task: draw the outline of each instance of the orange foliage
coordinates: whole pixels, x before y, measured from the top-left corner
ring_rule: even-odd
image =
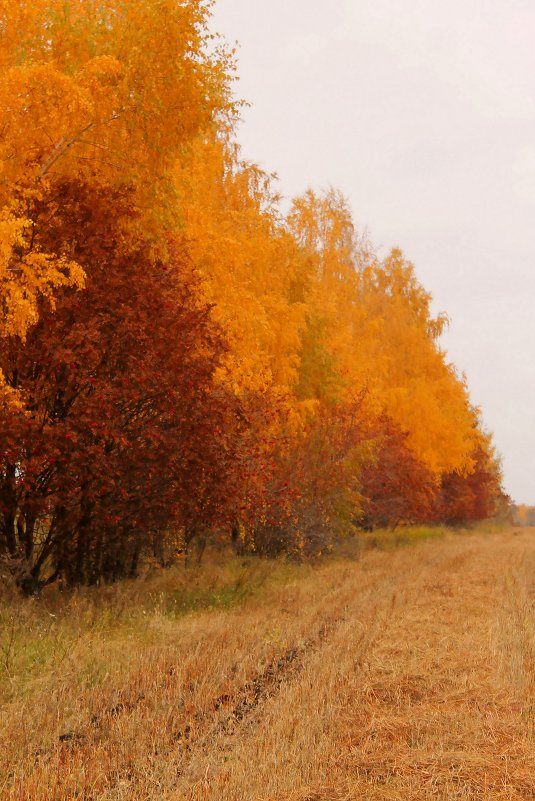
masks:
[[[221,51],[210,57],[206,54],[207,10],[202,0],[177,3],[172,0],[136,0],[126,3],[109,0],[90,4],[82,0],[37,0],[31,4],[6,0],[0,6],[0,176],[0,231],[3,243],[0,253],[0,288],[7,308],[2,327],[4,333],[22,334],[36,319],[36,301],[59,286],[82,283],[82,273],[67,251],[55,257],[35,249],[31,234],[33,221],[27,212],[27,205],[54,192],[54,184],[71,178],[102,187],[129,186],[136,209],[135,227],[162,244],[162,231],[177,216],[171,200],[170,168],[192,137],[214,125],[215,115],[230,112],[228,85],[229,58]],[[117,235],[127,236],[133,223],[131,219]]]
[[[482,435],[463,380],[449,363],[438,341],[448,318],[431,313],[431,299],[399,249],[380,260],[354,224],[348,204],[339,191],[304,192],[283,215],[272,176],[242,158],[232,136],[237,106],[229,90],[233,75],[232,54],[217,46],[209,28],[210,4],[200,0],[103,0],[97,4],[79,0],[4,1],[0,3],[0,339],[3,343],[0,361],[0,493],[5,500],[0,525],[0,550],[18,556],[29,514],[14,489],[35,443],[21,432],[39,407],[33,395],[40,355],[56,365],[66,361],[64,348],[53,332],[70,337],[78,315],[104,364],[112,347],[125,355],[121,391],[107,408],[110,430],[131,432],[123,417],[132,393],[155,391],[160,380],[170,397],[191,398],[195,386],[202,419],[188,406],[191,427],[173,425],[170,407],[157,405],[145,445],[128,448],[128,469],[103,461],[114,472],[118,499],[150,461],[152,482],[145,501],[136,495],[136,521],[146,518],[135,543],[154,542],[156,495],[165,505],[158,537],[166,536],[164,521],[175,520],[185,544],[202,530],[232,530],[235,543],[271,554],[282,548],[301,553],[324,551],[333,532],[351,532],[357,526],[437,519],[473,519],[489,514],[500,491],[500,472],[489,438]],[[114,315],[118,333],[138,321],[141,362],[132,338],[112,340],[84,305],[91,301]],[[90,450],[81,433],[73,435],[72,479]],[[148,319],[146,300],[134,291],[137,285],[153,295],[153,315],[167,321],[168,336]],[[187,302],[174,308],[168,289],[177,280],[183,288],[187,271]],[[52,501],[38,501],[41,529],[53,520]],[[59,430],[48,409],[39,411],[53,441]],[[68,425],[79,432],[85,418],[75,403]],[[117,500],[115,515],[123,529],[130,514]],[[166,418],[170,428],[167,442],[160,427]],[[164,489],[157,476],[172,475]],[[39,344],[45,321],[50,335]],[[26,373],[15,365],[18,350]],[[63,564],[51,548],[50,560]]]

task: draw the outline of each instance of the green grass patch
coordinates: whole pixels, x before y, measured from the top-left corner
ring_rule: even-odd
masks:
[[[172,587],[172,581],[167,591],[159,594],[160,602],[155,604],[166,614],[177,616],[202,610],[217,609],[230,609],[241,604],[248,599],[259,595],[265,586],[277,571],[277,565],[265,561],[250,559],[241,562],[235,561],[223,566],[220,572],[204,571],[202,567],[191,573],[177,577],[176,572],[174,578],[178,586]]]
[[[384,550],[413,545],[426,540],[438,540],[443,539],[450,530],[444,527],[438,526],[414,526],[394,529],[377,529],[372,532],[363,532],[358,535],[364,549],[379,549]]]

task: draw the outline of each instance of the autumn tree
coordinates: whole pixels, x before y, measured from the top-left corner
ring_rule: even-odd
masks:
[[[465,471],[453,471],[442,475],[440,492],[437,498],[437,516],[450,525],[470,524],[496,516],[506,497],[501,488],[502,479],[500,463],[493,448],[490,436],[479,431],[479,440],[472,454],[472,467]]]
[[[0,234],[0,293],[3,303],[0,334],[23,334],[35,322],[39,297],[53,298],[56,288],[83,285],[83,272],[66,246],[54,254],[36,248],[31,208],[48,197],[56,196],[55,184],[75,179],[102,189],[128,187],[137,215],[123,220],[123,238],[143,232],[151,241],[152,254],[164,246],[166,233],[180,212],[171,201],[172,187],[168,173],[193,137],[214,126],[216,117],[232,113],[228,89],[230,61],[222,49],[207,53],[209,8],[200,0],[147,0],[87,2],[83,0],[36,0],[30,4],[6,0],[0,5]]]
[[[448,362],[438,340],[447,321],[444,315],[433,316],[431,312],[431,295],[418,283],[413,266],[399,250],[394,250],[385,260],[373,262],[360,275],[360,298],[365,314],[355,333],[355,352],[357,360],[365,367],[369,387],[387,414],[408,434],[407,443],[418,458],[437,476],[451,470],[461,470],[469,466],[477,435],[473,425],[473,417],[465,382]]]
[[[187,158],[176,164],[174,179],[178,201],[183,217],[182,232],[188,244],[188,251],[203,277],[207,301],[214,304],[213,315],[226,331],[230,346],[221,377],[238,395],[256,391],[261,395],[272,390],[277,394],[291,394],[297,380],[301,339],[305,312],[304,286],[308,281],[309,266],[302,252],[283,224],[272,177],[255,165],[244,162],[237,148],[223,135],[198,138],[192,145]]]
[[[392,527],[423,522],[428,522],[434,518],[434,507],[438,490],[437,481],[433,474],[417,457],[407,444],[408,436],[391,418],[384,414],[373,424],[373,455],[361,471],[359,476],[362,499],[362,512],[358,523],[365,529]]]
[[[191,523],[191,517],[215,526],[222,503],[216,492],[225,465],[217,434],[229,412],[227,400],[213,379],[225,347],[208,307],[198,299],[198,280],[181,249],[169,242],[170,261],[152,260],[142,239],[127,252],[115,233],[121,228],[120,215],[130,216],[129,194],[97,192],[78,183],[67,182],[51,197],[31,209],[37,246],[53,254],[75,235],[73,251],[87,278],[83,294],[65,287],[53,305],[41,300],[39,322],[28,332],[23,345],[17,336],[0,339],[0,363],[9,386],[17,391],[21,405],[3,416],[0,428],[0,549],[9,556],[23,588],[30,591],[61,576],[68,583],[94,582],[134,573],[140,553],[166,534],[171,524],[179,528]]]

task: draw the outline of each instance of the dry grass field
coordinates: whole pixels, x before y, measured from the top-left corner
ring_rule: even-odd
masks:
[[[5,801],[153,801],[321,801],[504,800],[535,799],[535,530],[451,535],[405,548],[365,551],[360,558],[335,558],[314,566],[231,562],[218,572],[209,565],[200,571],[173,571],[96,594],[77,592],[62,607],[54,593],[37,602],[1,601],[1,673],[0,796]]]

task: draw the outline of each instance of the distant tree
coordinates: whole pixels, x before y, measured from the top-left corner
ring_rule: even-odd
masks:
[[[532,506],[524,504],[511,504],[512,521],[514,525],[525,526],[535,526],[535,506]]]

